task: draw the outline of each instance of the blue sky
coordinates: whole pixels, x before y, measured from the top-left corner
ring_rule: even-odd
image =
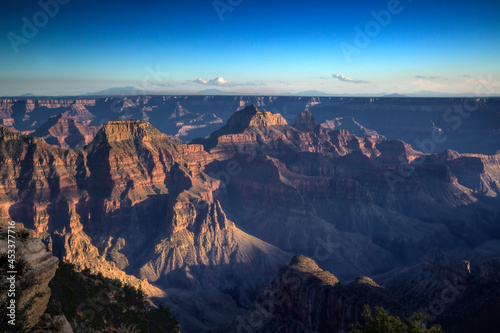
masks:
[[[29,93],[55,95],[94,92],[113,87],[133,86],[149,93],[194,93],[208,88],[237,93],[275,94],[317,90],[332,94],[410,93],[422,90],[456,94],[461,93],[500,94],[500,3],[496,1],[401,0],[379,1],[269,1],[253,0],[115,1],[41,0],[41,3],[57,3],[58,11],[47,16],[37,1],[18,0],[2,6],[0,32],[0,96]],[[375,20],[373,13],[390,13],[382,17],[382,24]],[[35,24],[36,34],[23,26]]]

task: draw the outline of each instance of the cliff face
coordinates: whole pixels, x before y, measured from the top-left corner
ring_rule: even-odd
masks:
[[[361,314],[364,305],[384,307],[392,315],[406,318],[417,312],[423,313],[427,318],[428,324],[441,324],[446,332],[469,332],[473,331],[492,332],[498,327],[499,320],[497,315],[500,304],[500,290],[499,286],[500,266],[498,259],[486,260],[475,271],[471,270],[471,263],[467,261],[450,261],[443,253],[433,252],[425,256],[421,262],[413,267],[395,271],[375,278],[376,282],[368,277],[360,277],[350,284],[342,285],[334,275],[319,268],[312,259],[301,256],[294,257],[288,266],[281,269],[277,277],[262,293],[257,299],[255,312],[237,317],[225,331],[266,332],[272,331],[289,332],[341,332],[349,330],[349,325],[362,322]]]
[[[48,121],[40,126],[32,133],[30,135],[43,138],[49,144],[63,148],[79,148],[91,142],[98,131],[100,127],[96,126],[87,126],[79,123],[72,118],[69,118],[62,115],[58,115],[49,119]]]
[[[428,318],[429,322],[442,324],[444,332],[468,332],[472,331],[493,332],[500,322],[497,315],[500,308],[500,261],[496,258],[475,262],[452,259],[440,252],[431,252],[422,259],[418,265],[397,271],[375,278],[399,303],[407,305],[410,310],[424,313]]]
[[[494,155],[466,154],[460,154],[451,150],[447,150],[440,154],[428,158],[440,162],[447,165],[456,177],[458,182],[462,185],[467,187],[483,195],[490,197],[498,197],[500,194],[500,152]]]
[[[206,150],[210,152],[217,159],[222,160],[231,158],[236,154],[248,154],[252,155],[261,154],[273,157],[282,157],[283,155],[301,152],[312,152],[335,156],[344,155],[347,151],[347,147],[359,148],[364,145],[364,141],[351,135],[345,130],[335,131],[313,126],[313,130],[304,131],[288,125],[279,113],[273,116],[270,112],[264,112],[251,105],[235,113],[221,129],[211,134],[208,139],[193,140],[193,142],[203,144]],[[300,117],[297,123],[298,128],[307,129],[313,125],[301,124],[304,120]]]
[[[253,105],[251,105],[242,110],[237,112],[230,117],[225,126],[225,131],[229,133],[233,131],[236,132],[243,130],[248,127],[263,127],[276,126],[287,125],[286,120],[279,114],[274,114],[270,112],[266,111],[262,111],[258,109]]]
[[[54,276],[59,262],[57,258],[53,256],[51,252],[47,251],[45,246],[40,239],[29,238],[24,240],[16,238],[16,267],[18,271],[16,285],[16,293],[19,297],[16,304],[17,310],[17,325],[19,328],[21,317],[22,309],[27,308],[25,322],[26,328],[36,325],[46,308],[51,295],[51,291],[48,285],[50,281]],[[7,248],[6,230],[1,228],[2,237],[0,240],[0,255],[6,254]],[[8,289],[6,283],[5,272],[2,272],[2,290]],[[7,292],[2,292],[1,298],[2,304],[6,300]],[[24,260],[24,268],[21,273],[20,264]]]
[[[321,124],[322,127],[328,128],[333,130],[337,129],[341,129],[348,130],[351,134],[362,137],[381,138],[386,138],[375,131],[366,128],[355,120],[353,117],[336,117],[336,118],[324,120],[326,121]]]
[[[317,126],[311,114],[301,115],[293,127],[281,116],[243,105],[227,124],[208,138],[189,145],[177,142],[142,120],[120,120],[107,122],[88,145],[78,149],[58,149],[39,138],[27,137],[0,126],[0,215],[2,220],[16,220],[35,230],[39,236],[50,234],[54,254],[77,265],[141,288],[150,295],[159,297],[178,314],[183,325],[191,331],[209,330],[249,307],[261,288],[271,282],[279,267],[287,263],[292,253],[301,253],[314,259],[321,270],[326,270],[342,280],[388,272],[396,267],[414,265],[429,249],[456,250],[465,244],[473,248],[492,242],[492,249],[499,248],[494,240],[500,232],[497,222],[500,214],[495,195],[498,187],[497,155],[467,155],[450,152],[440,155],[425,155],[403,141],[353,135],[346,131]],[[343,319],[334,314],[315,321],[315,328],[345,327]],[[325,306],[344,311],[336,296],[331,299],[319,295],[320,305],[310,305],[311,316]],[[121,100],[124,108],[151,103],[145,98]],[[182,118],[197,112],[179,108],[172,119]],[[357,318],[357,304],[346,305],[350,318]],[[306,294],[315,292],[307,286],[300,294]],[[305,325],[307,318],[298,316],[300,325]],[[61,101],[60,108],[75,105]],[[81,107],[90,108],[93,103],[89,102]],[[214,315],[197,316],[199,312]]]
[[[424,155],[405,142],[378,138],[360,138],[342,130],[334,130],[313,126],[314,120],[306,114],[298,117],[296,127],[285,125],[251,126],[251,117],[257,115],[254,107],[240,110],[229,123],[206,140],[199,141],[217,160],[207,166],[208,174],[219,175],[225,186],[219,194],[224,209],[233,215],[237,223],[254,236],[288,251],[307,255],[319,260],[320,266],[333,272],[342,279],[379,272],[400,263],[405,265],[413,264],[431,248],[452,249],[463,240],[478,245],[498,232],[495,222],[499,210],[483,199],[463,179],[480,176],[482,168],[466,169],[462,172],[454,165]],[[492,161],[490,169],[481,177],[495,179],[496,170]],[[483,212],[483,217],[474,216],[478,210]],[[485,161],[492,158],[482,155]]]
[[[0,98],[0,124],[11,126],[21,131],[32,131],[46,122],[49,117],[61,114],[86,125],[101,126],[110,120],[142,119],[149,122],[164,133],[179,137],[186,141],[206,137],[223,126],[234,112],[253,104],[260,109],[280,114],[289,124],[293,124],[297,115],[302,112],[310,111],[321,125],[334,129],[349,130],[352,134],[370,137],[376,135],[405,141],[413,145],[431,138],[434,130],[439,129],[446,135],[446,140],[435,144],[433,152],[437,153],[447,149],[453,149],[463,153],[493,154],[500,149],[497,129],[500,125],[500,117],[497,111],[500,105],[500,99],[492,98],[471,100],[460,98],[367,98],[319,97],[227,96],[125,96],[115,97],[44,99],[24,99]],[[465,119],[456,112],[451,111],[474,103],[474,111]]]
[[[303,131],[313,131],[318,125],[315,119],[310,111],[305,111],[307,112],[302,112],[298,114],[294,124],[292,125],[296,128]]]
[[[342,285],[337,278],[330,273],[320,269],[312,259],[302,256],[295,256],[288,266],[281,269],[278,276],[259,297],[256,302],[256,310],[249,315],[238,317],[228,331],[235,329],[248,332],[268,332],[272,331],[289,332],[341,332],[349,329],[349,325],[360,320],[364,304],[382,306],[394,313],[401,313],[401,307],[377,285],[370,278],[363,278],[347,285]]]
[[[170,288],[192,291],[202,290],[216,294],[223,292],[234,300],[233,311],[236,306],[248,306],[258,290],[268,283],[279,266],[289,260],[288,254],[241,231],[228,218],[213,194],[220,187],[220,181],[212,178],[204,172],[205,165],[213,161],[213,157],[203,151],[202,146],[180,144],[172,141],[165,135],[143,121],[111,121],[101,129],[90,144],[79,150],[63,150],[52,147],[40,139],[26,137],[3,129],[0,146],[2,159],[0,169],[4,176],[1,190],[3,219],[13,219],[24,223],[40,234],[47,232],[51,235],[54,253],[62,259],[74,263],[79,269],[88,268],[94,273],[102,273],[105,277],[116,278],[141,289],[151,296],[164,297]],[[225,317],[216,320],[229,320]]]

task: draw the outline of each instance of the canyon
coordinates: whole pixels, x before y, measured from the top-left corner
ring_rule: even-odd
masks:
[[[229,332],[239,328],[251,332],[278,331],[328,331],[345,329],[360,318],[363,304],[380,305],[403,317],[430,304],[443,289],[425,287],[445,279],[470,286],[434,319],[452,329],[463,311],[482,312],[487,323],[499,305],[481,290],[498,285],[500,244],[500,153],[498,99],[479,99],[478,108],[455,132],[449,130],[442,114],[463,100],[377,98],[207,97],[138,96],[91,99],[29,100],[4,99],[0,101],[0,205],[0,223],[16,220],[30,229],[49,246],[56,257],[110,278],[117,279],[145,291],[153,302],[167,306],[178,316],[184,332],[210,331],[224,326]],[[435,152],[425,151],[414,142],[431,139],[436,130],[449,136],[444,142],[433,141]],[[274,302],[270,295],[280,292],[285,301]],[[249,318],[263,317],[259,325],[249,324]]]
[[[111,120],[139,119],[147,121],[164,133],[177,137],[186,142],[196,138],[202,138],[221,128],[234,112],[252,104],[261,109],[281,114],[291,125],[300,112],[311,111],[319,123],[339,129],[347,129],[353,134],[380,135],[390,139],[402,140],[414,146],[419,143],[421,147],[417,149],[430,153],[437,153],[449,149],[464,153],[494,154],[499,150],[500,98],[408,98],[386,97],[307,97],[273,96],[132,96],[97,96],[54,98],[0,98],[0,116],[1,124],[25,133],[33,131],[46,122],[51,117],[61,115],[86,125],[101,126]],[[433,138],[433,133],[441,134],[440,138],[431,144],[429,140]]]

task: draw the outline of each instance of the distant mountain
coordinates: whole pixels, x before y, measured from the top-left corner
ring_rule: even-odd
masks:
[[[425,90],[421,90],[413,93],[408,93],[407,96],[414,97],[436,97],[451,96],[452,94],[438,92]]]
[[[106,89],[98,92],[88,93],[87,93],[81,96],[118,96],[137,95],[146,94],[147,92],[143,89],[131,86],[127,86],[123,87],[118,87]]]
[[[199,95],[237,95],[237,94],[232,92],[228,92],[217,89],[213,88],[215,89],[207,89],[200,91],[195,94]]]
[[[408,97],[408,96],[397,93],[392,93],[394,94],[390,94],[382,96],[383,97],[388,97],[401,98]]]
[[[458,97],[473,97],[484,96],[473,92],[459,93],[437,92],[433,91],[423,90],[422,91],[418,91],[413,93],[407,93],[406,96],[409,97],[434,97],[438,98],[453,97],[457,98]],[[484,95],[487,97],[494,97],[496,96],[488,95]]]
[[[381,97],[388,94],[384,92],[380,93],[376,93],[354,94],[345,94],[331,93],[327,93],[315,90],[310,90],[312,91],[307,91],[295,93],[286,92],[284,93],[278,94],[279,96],[302,97],[351,97],[355,98],[358,97]]]
[[[320,96],[331,96],[331,94],[328,94],[324,92],[315,90],[311,90],[307,91],[299,92],[295,94],[292,95],[301,96],[315,97]]]

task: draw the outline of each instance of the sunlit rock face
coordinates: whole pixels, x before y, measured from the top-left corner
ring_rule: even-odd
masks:
[[[444,159],[437,155],[426,155],[401,140],[389,140],[378,137],[362,138],[351,134],[345,130],[335,130],[317,126],[313,116],[307,113],[299,115],[294,127],[272,123],[265,126],[252,126],[253,118],[261,119],[254,106],[238,111],[229,123],[206,139],[198,141],[217,159],[206,167],[210,175],[219,175],[225,186],[219,195],[224,209],[235,217],[235,221],[251,234],[283,249],[321,259],[318,264],[343,279],[381,272],[395,266],[413,264],[430,249],[452,249],[462,242],[480,244],[491,237],[490,230],[498,235],[498,225],[494,222],[498,216],[498,208],[488,200],[483,201],[479,196],[489,188],[493,196],[497,177],[495,166],[496,157],[483,155],[471,161],[469,170],[458,164],[461,155],[456,153],[454,159]],[[489,164],[489,170],[475,165],[479,161]],[[483,212],[483,218],[474,214],[478,210]]]
[[[37,324],[40,318],[45,311],[50,298],[51,292],[49,285],[50,280],[54,277],[59,262],[46,247],[40,239],[32,238],[24,239],[14,238],[16,247],[17,270],[16,279],[16,292],[19,297],[16,306],[18,316],[17,319],[18,327],[20,321],[24,321],[25,328],[30,328]],[[7,239],[3,239],[7,234],[6,229],[1,230],[2,238],[0,241],[0,255],[7,255]],[[3,305],[7,299],[7,293],[3,293],[0,297]],[[8,281],[1,281],[2,290],[9,290],[6,285]],[[20,317],[23,309],[27,309],[25,318]],[[22,272],[19,267],[21,260],[25,263]]]
[[[100,127],[98,126],[87,126],[82,124],[71,118],[66,117],[60,114],[51,118],[30,135],[42,138],[51,145],[63,148],[79,148],[91,142],[98,131]]]
[[[407,142],[375,135],[357,136],[345,129],[321,127],[311,113],[302,113],[296,120],[252,106],[245,107],[245,101],[224,125],[206,138],[185,145],[143,120],[112,120],[103,125],[90,142],[77,149],[62,149],[49,145],[43,138],[31,137],[0,127],[0,215],[3,222],[12,219],[23,223],[45,238],[50,237],[55,256],[77,265],[141,288],[175,310],[188,331],[208,330],[231,321],[233,317],[254,306],[253,302],[295,253],[313,258],[315,265],[303,258],[294,270],[307,266],[332,281],[349,281],[361,276],[371,276],[375,282],[362,278],[358,282],[378,295],[379,283],[375,277],[401,267],[415,266],[429,250],[458,251],[464,247],[474,249],[489,244],[478,255],[499,248],[494,241],[500,236],[498,194],[498,155],[463,154],[453,151],[430,155]],[[296,319],[303,322],[326,304],[336,310],[317,321],[312,328],[337,327],[343,318],[358,319],[358,304],[318,297],[318,304],[310,304],[309,314]],[[184,118],[198,111],[179,108],[172,119]],[[127,101],[127,107],[146,102],[143,97]],[[57,121],[62,137],[71,132],[61,126],[61,117]],[[310,297],[317,292],[308,287],[301,291]],[[339,320],[337,309],[350,313]],[[72,106],[74,102],[62,103],[54,109]],[[207,315],[203,320],[197,315],[200,311]],[[339,288],[335,282],[327,288]],[[263,104],[277,101],[259,100]]]
[[[180,138],[187,142],[197,138],[204,138],[222,127],[234,113],[252,105],[262,110],[278,113],[290,124],[294,124],[297,114],[309,111],[321,126],[337,130],[346,130],[359,137],[375,137],[402,140],[427,153],[440,153],[448,148],[463,153],[495,154],[500,148],[499,126],[500,116],[497,111],[500,106],[500,98],[479,98],[475,99],[453,98],[389,98],[319,97],[256,96],[123,96],[121,97],[109,97],[45,99],[41,98],[16,99],[8,98],[0,99],[0,125],[12,127],[22,132],[32,132],[42,125],[52,116],[62,115],[85,125],[101,126],[111,120],[122,120],[139,119],[147,121],[164,133]],[[431,139],[438,134],[438,140]],[[129,93],[138,93],[132,89]]]
[[[40,139],[30,138],[2,129],[2,171],[6,176],[2,185],[2,216],[24,222],[40,233],[48,232],[52,235],[54,251],[60,258],[74,263],[80,268],[87,267],[108,277],[119,278],[133,285],[140,287],[153,296],[164,296],[165,292],[150,283],[163,287],[207,288],[232,292],[241,303],[248,303],[251,296],[270,279],[278,267],[289,259],[288,254],[237,229],[227,217],[212,192],[218,189],[220,182],[204,173],[204,166],[214,159],[199,146],[176,143],[144,121],[112,121],[105,125],[85,148],[77,150],[61,150],[52,147]]]

